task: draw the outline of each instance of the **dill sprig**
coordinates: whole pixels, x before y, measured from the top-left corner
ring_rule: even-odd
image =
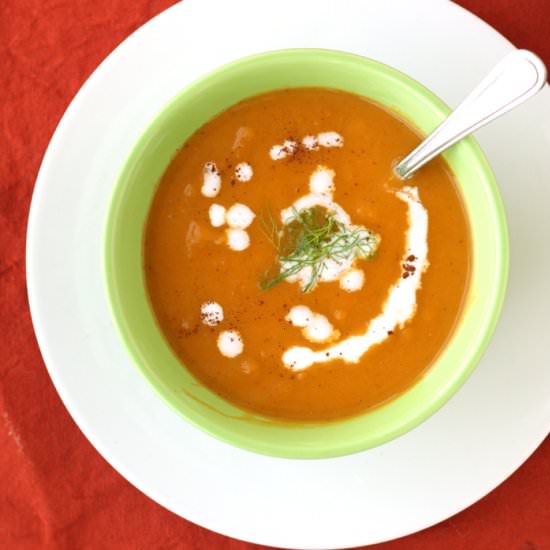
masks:
[[[380,239],[378,235],[361,226],[347,226],[337,219],[334,212],[330,212],[323,208],[318,206],[298,211],[294,208],[292,217],[280,228],[270,211],[261,221],[262,229],[277,252],[279,267],[278,273],[272,276],[266,275],[260,283],[262,289],[267,290],[307,268],[307,281],[302,288],[304,293],[310,292],[321,279],[329,262],[341,263],[358,258],[370,258],[376,250]]]

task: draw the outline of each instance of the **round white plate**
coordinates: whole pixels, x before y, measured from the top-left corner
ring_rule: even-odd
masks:
[[[467,507],[505,480],[534,450],[547,434],[550,424],[550,339],[546,332],[550,307],[548,225],[545,219],[550,203],[550,90],[546,90],[528,104],[478,134],[497,176],[506,204],[511,237],[512,259],[509,293],[495,338],[472,377],[446,406],[417,429],[380,448],[344,458],[314,461],[294,461],[260,456],[227,446],[191,427],[161,401],[133,367],[119,341],[111,321],[103,285],[101,260],[104,216],[118,170],[145,125],[178,90],[203,73],[226,62],[255,52],[290,47],[317,47],[341,49],[366,55],[399,68],[428,86],[453,106],[512,46],[487,25],[455,5],[444,0],[390,1],[279,0],[271,3],[242,0],[185,0],[146,24],[115,50],[87,81],[66,112],[50,144],[36,184],[28,230],[27,269],[29,296],[35,328],[44,359],[61,398],[88,439],[123,476],[155,501],[191,521],[230,536],[259,543],[292,548],[341,548],[389,540],[425,528]]]

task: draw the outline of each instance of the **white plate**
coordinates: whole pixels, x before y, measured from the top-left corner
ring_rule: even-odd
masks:
[[[446,406],[417,429],[382,447],[349,457],[315,461],[296,461],[268,458],[229,447],[190,427],[160,400],[132,366],[114,332],[104,292],[101,267],[102,229],[109,197],[122,161],[146,124],[177,91],[204,72],[250,53],[288,47],[320,47],[348,50],[386,62],[417,78],[453,106],[512,46],[487,25],[454,4],[442,0],[404,1],[280,0],[271,3],[242,0],[185,0],[144,25],[111,54],[81,89],[61,121],[42,164],[33,199],[28,231],[27,268],[29,295],[35,328],[44,358],[61,398],[86,436],[111,465],[147,495],[175,513],[218,532],[257,543],[294,548],[340,548],[378,542],[408,534],[445,519],[478,500],[509,476],[538,446],[550,427],[550,339],[547,333],[550,304],[548,226],[545,220],[550,202],[550,90],[478,134],[497,176],[507,207],[511,237],[512,259],[509,293],[495,338],[473,376]]]

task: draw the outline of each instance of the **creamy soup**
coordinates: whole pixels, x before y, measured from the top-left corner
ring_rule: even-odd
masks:
[[[302,88],[270,92],[244,101],[223,112],[199,129],[179,150],[163,176],[154,197],[145,232],[144,261],[149,296],[161,330],[184,366],[214,392],[248,410],[279,419],[310,421],[335,419],[357,414],[398,396],[418,380],[445,346],[459,316],[468,281],[470,254],[469,231],[465,212],[450,170],[442,159],[436,159],[405,183],[394,178],[391,166],[419,143],[421,137],[395,114],[370,101],[348,93],[328,89]]]

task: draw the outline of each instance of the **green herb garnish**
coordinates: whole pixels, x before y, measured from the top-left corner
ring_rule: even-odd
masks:
[[[307,281],[302,288],[304,293],[312,291],[321,278],[330,261],[339,264],[352,261],[357,258],[369,258],[374,254],[380,241],[380,236],[361,226],[347,226],[337,219],[335,213],[318,206],[298,211],[294,208],[292,217],[281,227],[277,223],[270,212],[261,219],[262,229],[276,251],[279,268],[277,273],[266,274],[259,285],[263,290],[267,290],[307,268]]]

